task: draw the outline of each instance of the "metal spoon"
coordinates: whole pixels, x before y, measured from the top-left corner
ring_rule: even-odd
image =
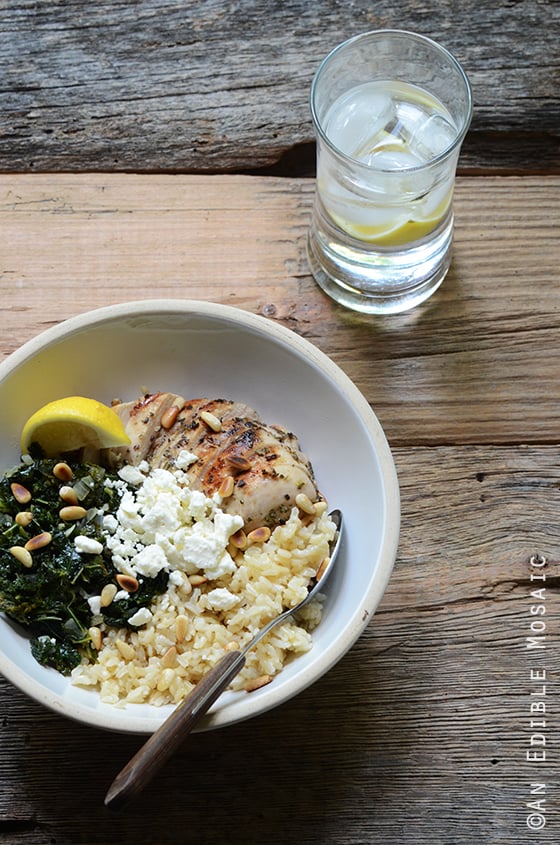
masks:
[[[227,652],[209,672],[201,679],[193,690],[177,707],[158,729],[151,736],[114,779],[105,797],[105,805],[116,810],[139,794],[170,757],[244,665],[246,654],[274,627],[299,611],[315,597],[331,572],[339,549],[342,529],[342,513],[335,509],[330,515],[337,527],[336,535],[331,543],[330,554],[326,564],[310,582],[308,595],[296,606],[286,610],[263,627],[243,649]]]

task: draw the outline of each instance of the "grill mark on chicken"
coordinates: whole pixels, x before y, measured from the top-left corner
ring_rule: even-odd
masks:
[[[229,400],[200,398],[186,401],[169,430],[161,427],[161,418],[167,409],[178,403],[179,397],[170,393],[159,393],[144,396],[134,402],[116,404],[114,409],[122,419],[131,441],[130,446],[110,451],[110,462],[114,465],[128,463],[137,464],[146,459],[152,467],[174,468],[176,459],[182,450],[192,452],[199,459],[187,469],[192,487],[211,497],[229,475],[235,478],[233,494],[222,500],[223,511],[242,515],[247,532],[262,525],[271,527],[284,521],[289,517],[298,493],[305,493],[313,502],[319,497],[311,464],[301,450],[297,437],[281,426],[265,424],[253,408]],[[213,431],[200,417],[205,410],[221,421],[221,431]]]

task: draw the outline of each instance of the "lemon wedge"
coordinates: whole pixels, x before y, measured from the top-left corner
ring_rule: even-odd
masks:
[[[36,444],[48,458],[88,446],[99,448],[110,448],[129,444],[130,440],[119,417],[111,408],[96,400],[79,396],[72,396],[53,401],[39,408],[26,422],[22,430],[20,442],[22,453],[28,453],[31,447]]]

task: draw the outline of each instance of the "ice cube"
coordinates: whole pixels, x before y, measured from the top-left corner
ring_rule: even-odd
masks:
[[[412,167],[416,167],[421,163],[417,157],[407,148],[403,146],[401,147],[396,144],[389,144],[385,146],[380,145],[375,149],[364,160],[369,166],[388,171],[399,170]]]
[[[332,143],[340,150],[350,156],[357,157],[364,155],[363,150],[369,152],[376,142],[377,138],[395,118],[395,106],[389,94],[379,90],[378,86],[366,83],[352,89],[335,102],[327,115],[325,123],[325,131]]]
[[[425,160],[429,160],[445,150],[452,144],[457,135],[457,129],[450,121],[443,116],[438,114],[433,114],[424,121],[416,126],[410,140],[410,147],[421,157]]]
[[[445,179],[435,184],[431,190],[421,199],[422,215],[425,219],[431,219],[443,214],[449,205],[451,201],[454,183],[453,173],[450,177]]]

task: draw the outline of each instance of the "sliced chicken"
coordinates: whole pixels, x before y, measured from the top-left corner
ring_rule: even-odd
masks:
[[[168,468],[174,466],[175,460],[181,450],[191,451],[199,457],[199,461],[202,465],[214,451],[211,428],[201,420],[200,414],[215,416],[224,427],[228,422],[237,418],[258,419],[258,415],[248,406],[224,400],[195,399],[187,402],[181,397],[171,393],[158,393],[144,395],[135,401],[113,405],[113,409],[121,418],[131,442],[129,446],[111,450],[109,455],[110,463],[128,463],[135,465],[146,459],[151,465]]]
[[[199,458],[188,470],[192,487],[210,496],[221,490],[224,494],[222,508],[227,512],[241,514],[247,531],[263,525],[273,527],[287,519],[296,503],[296,496],[303,493],[313,502],[319,497],[311,464],[301,450],[297,437],[280,427],[263,423],[254,409],[242,404],[222,399],[211,400],[203,398],[183,402],[182,398],[170,393],[160,393],[141,397],[138,401],[115,405],[114,409],[122,419],[131,441],[130,446],[110,451],[110,460],[113,465],[126,463],[137,464],[146,459],[152,467],[172,468],[179,453],[185,449]]]
[[[170,393],[158,393],[144,395],[135,401],[113,405],[113,410],[117,412],[123,423],[130,440],[130,445],[109,450],[106,457],[110,464],[115,465],[129,464],[136,465],[146,459],[151,450],[153,443],[159,438],[161,429],[161,421],[164,415],[172,406],[177,397]]]

